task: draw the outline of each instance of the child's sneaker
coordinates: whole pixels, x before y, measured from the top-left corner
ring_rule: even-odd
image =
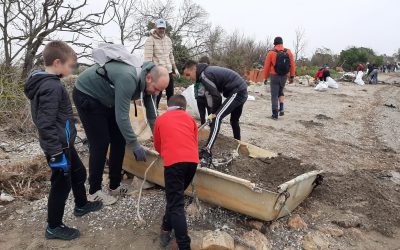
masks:
[[[48,226],[47,226],[45,234],[45,238],[48,239],[55,239],[68,240],[72,240],[79,237],[80,235],[80,233],[78,229],[68,227],[63,224],[59,226],[53,229],[52,229]]]
[[[170,231],[166,231],[162,229],[161,228],[160,237],[160,243],[161,247],[165,248],[166,247],[167,247],[170,242],[172,238],[171,236],[171,232]]]
[[[121,184],[120,186],[115,189],[109,189],[109,194],[113,196],[124,196],[128,193],[129,189],[128,185],[125,184]]]
[[[118,199],[117,198],[113,196],[108,194],[105,192],[101,190],[98,190],[97,192],[93,194],[89,194],[88,196],[88,200],[91,201],[100,201],[106,206],[111,205],[117,202]]]
[[[88,213],[93,212],[100,210],[103,206],[103,203],[100,201],[89,201],[82,207],[75,207],[74,210],[74,215],[78,217],[80,217]]]

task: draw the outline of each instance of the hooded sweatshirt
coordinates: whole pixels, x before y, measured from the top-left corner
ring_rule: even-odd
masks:
[[[38,130],[40,145],[46,155],[51,156],[62,152],[66,148],[74,144],[76,136],[76,129],[73,120],[72,106],[67,92],[65,88],[62,84],[59,77],[53,74],[50,74],[44,71],[34,71],[28,78],[25,84],[24,91],[31,104],[31,112],[33,121]],[[69,136],[69,140],[67,141],[68,136]]]
[[[158,66],[165,66],[170,74],[172,71],[172,67],[175,63],[175,60],[173,54],[172,40],[165,34],[162,38],[156,33],[155,29],[150,30],[150,35],[147,39],[145,43],[144,54],[144,60],[145,62],[149,61],[153,63]]]
[[[96,64],[87,69],[79,75],[76,85],[76,88],[80,91],[96,99],[105,106],[110,108],[115,107],[116,121],[118,126],[128,145],[135,151],[140,145],[137,140],[137,137],[132,128],[129,115],[131,101],[139,99],[143,96],[144,107],[145,105],[147,119],[152,130],[153,130],[157,113],[154,103],[156,97],[146,94],[145,89],[146,88],[145,77],[154,65],[153,63],[145,63],[138,78],[135,67],[119,61],[110,61],[104,65],[109,78],[114,85],[112,86],[101,76],[96,73],[96,71],[100,66]]]
[[[221,104],[222,100],[221,93],[227,98],[238,92],[245,92],[247,96],[247,84],[243,78],[239,74],[234,71],[230,69],[216,66],[209,66],[206,64],[201,63],[197,64],[196,77],[196,82],[201,82],[202,86],[204,86],[204,89],[199,89],[198,95],[200,96],[204,94],[207,100],[208,106],[211,107],[211,111],[213,114],[217,111]]]

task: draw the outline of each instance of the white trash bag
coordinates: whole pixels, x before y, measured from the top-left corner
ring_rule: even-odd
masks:
[[[327,84],[329,88],[338,89],[338,87],[339,87],[337,82],[333,79],[331,77],[327,77]]]
[[[194,84],[192,84],[183,91],[182,94],[185,98],[187,102],[187,107],[188,105],[187,112],[188,112],[194,117],[198,119],[200,119],[200,116],[197,105],[197,102],[195,98],[194,91]]]
[[[328,90],[328,84],[326,82],[322,81],[320,81],[314,89],[314,90],[323,92],[324,91]]]
[[[354,82],[359,85],[365,85],[365,83],[362,79],[363,75],[363,72],[362,71],[358,71],[358,74],[357,72],[356,78]]]

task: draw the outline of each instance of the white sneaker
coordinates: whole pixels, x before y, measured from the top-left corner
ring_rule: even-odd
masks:
[[[103,205],[107,206],[116,203],[118,199],[116,197],[112,196],[101,190],[98,190],[97,192],[91,195],[89,194],[87,198],[88,198],[89,201],[102,201]]]
[[[109,194],[113,196],[124,196],[128,193],[129,189],[129,186],[125,184],[120,184],[120,186],[115,189],[114,190],[109,188]]]

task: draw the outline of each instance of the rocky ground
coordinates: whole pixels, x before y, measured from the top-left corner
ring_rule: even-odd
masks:
[[[289,216],[273,222],[262,222],[201,202],[202,214],[196,213],[196,207],[188,200],[190,234],[193,239],[193,249],[211,247],[214,242],[223,243],[227,249],[334,249],[400,249],[400,86],[400,74],[380,74],[380,80],[388,84],[358,86],[352,83],[340,83],[339,89],[316,93],[308,84],[298,84],[287,86],[287,113],[277,121],[270,119],[270,101],[269,92],[265,86],[250,87],[251,93],[257,99],[246,103],[241,122],[243,140],[289,157],[297,158],[304,163],[325,171],[323,184],[315,189],[311,195]],[[48,170],[44,165],[36,140],[29,138],[14,138],[0,131],[2,140],[0,144],[0,189],[13,196],[15,201],[0,201],[0,249],[158,249],[158,237],[159,225],[165,203],[162,189],[156,188],[145,190],[141,204],[142,215],[148,224],[140,226],[135,212],[138,194],[134,187],[131,194],[119,200],[115,205],[81,218],[76,218],[72,215],[73,203],[71,197],[68,201],[65,218],[66,224],[78,227],[83,235],[80,239],[70,242],[48,241],[43,238],[46,215],[46,193],[49,187]],[[222,126],[221,133],[231,136],[231,132],[228,119]],[[83,143],[78,146],[84,158],[88,158]]]

